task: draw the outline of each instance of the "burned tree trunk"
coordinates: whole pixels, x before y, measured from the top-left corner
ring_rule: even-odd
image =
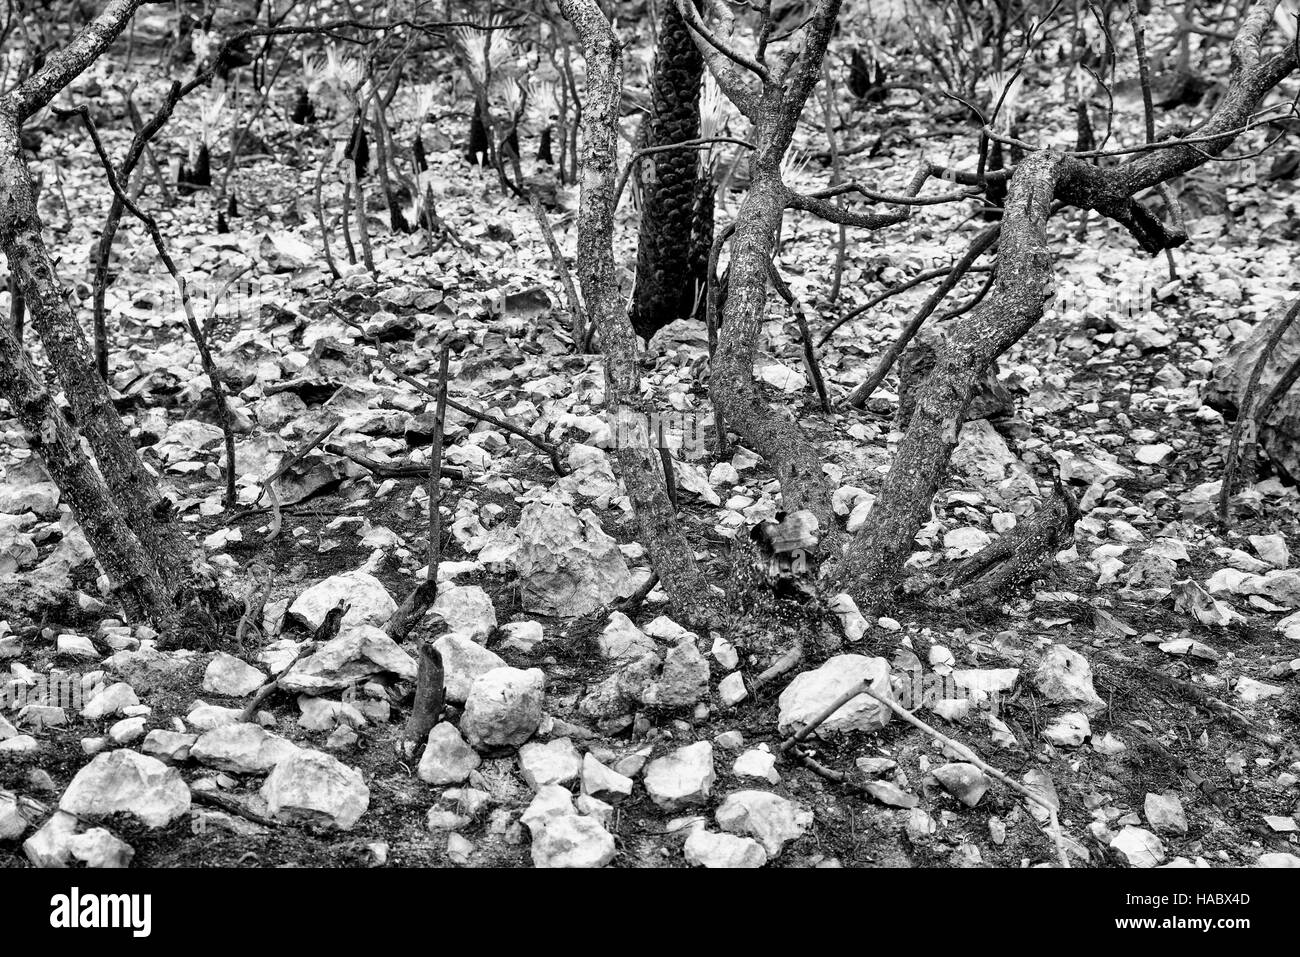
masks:
[[[642,168],[645,180],[637,259],[637,278],[631,311],[631,322],[638,335],[647,341],[660,329],[674,320],[696,314],[702,306],[707,254],[712,238],[712,191],[700,194],[700,151],[681,149],[658,152],[648,156]],[[689,29],[672,2],[668,2],[662,18],[652,82],[652,106],[642,147],[650,149],[683,143],[700,136],[700,87],[704,66]],[[696,225],[707,217],[709,223],[701,262],[699,237],[706,231]]]

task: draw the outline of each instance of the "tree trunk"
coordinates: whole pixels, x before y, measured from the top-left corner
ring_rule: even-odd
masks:
[[[622,85],[622,51],[609,23],[594,0],[558,0],[563,14],[578,31],[587,63],[587,91],[581,114],[581,183],[577,253],[578,271],[589,320],[595,323],[606,362],[606,405],[617,430],[617,462],[638,522],[638,536],[682,617],[697,627],[717,626],[720,621],[717,599],[700,570],[669,502],[663,481],[651,457],[646,425],[649,408],[641,395],[635,333],[617,292],[613,251],[613,202],[617,171],[618,119]]]
[[[655,332],[677,319],[693,315],[702,303],[708,248],[712,241],[712,191],[701,192],[701,151],[684,149],[651,154],[642,162],[642,171],[651,173],[643,193],[637,260],[637,278],[630,319],[637,334],[648,342]],[[699,102],[703,60],[682,17],[671,2],[666,4],[660,27],[652,85],[652,107],[642,148],[654,148],[688,141],[699,137],[700,117]],[[707,230],[702,221],[707,216]]]

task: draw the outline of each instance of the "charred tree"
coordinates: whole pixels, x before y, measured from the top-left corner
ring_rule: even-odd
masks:
[[[712,243],[713,191],[706,177],[701,177],[700,152],[688,149],[654,152],[643,164],[644,188],[638,247],[636,288],[633,295],[631,322],[638,335],[647,341],[661,328],[678,319],[702,314],[709,247]],[[704,63],[685,21],[671,2],[666,4],[661,23],[652,83],[652,104],[642,148],[653,149],[698,139],[700,127],[700,92]]]

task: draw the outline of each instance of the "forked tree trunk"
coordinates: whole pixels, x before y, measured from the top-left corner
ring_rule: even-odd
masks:
[[[32,179],[22,156],[19,137],[22,124],[107,48],[129,20],[141,0],[110,0],[97,18],[46,63],[46,67],[0,101],[0,243],[51,366],[71,408],[78,430],[90,446],[99,473],[82,453],[75,434],[54,412],[49,396],[12,336],[0,346],[0,389],[24,425],[37,437],[37,450],[74,509],[100,564],[127,596],[128,610],[168,628],[177,624],[177,600],[196,591],[202,557],[181,532],[153,474],[144,467],[97,371],[92,353],[66,299],[43,239]]]

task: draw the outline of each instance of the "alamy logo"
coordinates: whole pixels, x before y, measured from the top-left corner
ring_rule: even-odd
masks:
[[[51,898],[50,926],[57,929],[98,928],[129,928],[135,938],[149,937],[151,931],[151,894],[81,894],[78,887],[73,886],[69,894],[58,894]]]

